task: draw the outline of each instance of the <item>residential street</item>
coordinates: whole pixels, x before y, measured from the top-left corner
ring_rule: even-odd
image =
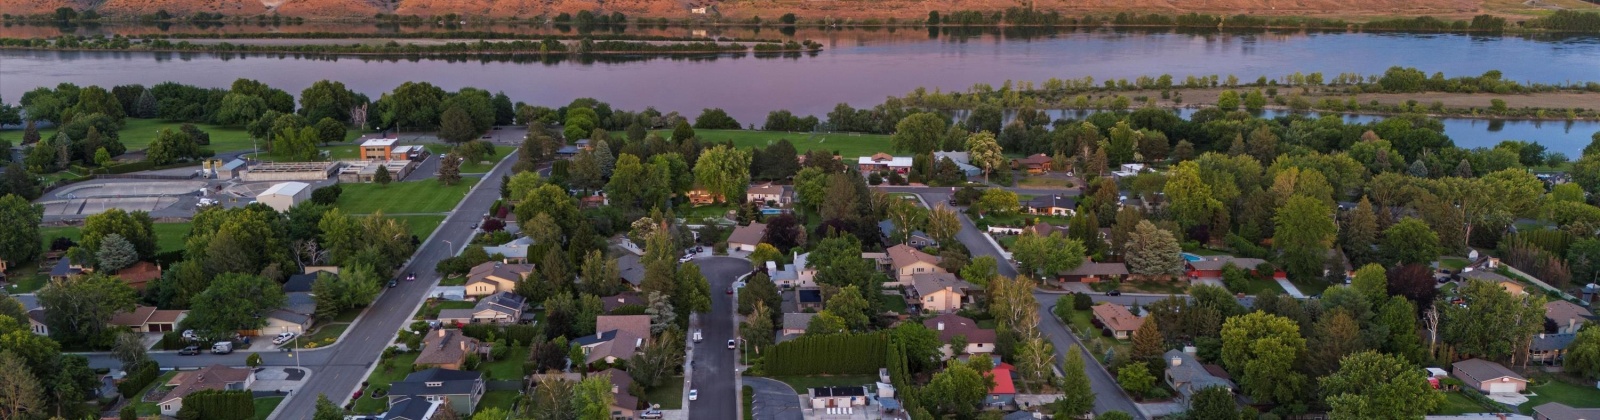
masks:
[[[455,255],[451,248],[459,248],[470,240],[473,226],[499,196],[499,186],[502,175],[508,175],[516,154],[510,152],[481,182],[443,222],[432,238],[423,243],[410,262],[398,272],[416,271],[418,281],[398,281],[398,287],[387,289],[348,330],[343,339],[329,347],[301,352],[299,364],[313,373],[299,393],[291,395],[277,418],[288,419],[308,419],[312,417],[316,395],[327,394],[330,399],[341,405],[348,400],[400,329],[410,323],[411,317],[432,286],[441,279],[432,269],[439,260]],[[163,367],[196,368],[218,363],[231,366],[242,366],[249,353],[241,352],[225,355],[178,356],[175,352],[159,352],[150,354]],[[261,352],[265,366],[295,366],[297,361],[286,352]],[[121,365],[107,354],[89,355],[92,368],[113,367]]]
[[[691,326],[691,333],[696,327],[702,331],[703,341],[695,345],[689,383],[685,388],[698,390],[699,398],[688,405],[688,418],[701,419],[734,419],[739,417],[737,405],[741,395],[736,383],[736,361],[739,349],[727,349],[727,341],[736,337],[733,317],[736,309],[735,295],[726,293],[738,277],[750,273],[750,262],[743,259],[727,257],[708,257],[694,260],[700,267],[710,286],[712,313],[697,315],[698,324]]]

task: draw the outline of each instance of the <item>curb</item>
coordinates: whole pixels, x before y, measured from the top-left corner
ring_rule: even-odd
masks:
[[[1089,353],[1082,338],[1077,336],[1076,332],[1061,320],[1054,315],[1056,306],[1060,303],[1058,302],[1049,306],[1050,317],[1053,321],[1061,326],[1076,342],[1076,346],[1081,356],[1087,356],[1085,364],[1092,364],[1108,376],[1114,379],[1117,378],[1091,353]],[[1115,390],[1135,406],[1140,419],[1147,419],[1151,418],[1146,410],[1118,386]]]
[[[266,418],[271,419],[277,418],[278,414],[288,407],[287,403],[299,393],[297,388],[296,390],[290,391]],[[301,379],[302,387],[313,375],[313,370],[306,367],[296,367],[306,371],[306,376]]]

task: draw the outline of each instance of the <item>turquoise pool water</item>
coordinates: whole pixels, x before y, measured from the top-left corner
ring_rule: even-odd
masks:
[[[1200,256],[1189,253],[1182,253],[1182,256],[1185,260],[1193,262],[1194,261],[1200,261],[1204,259]]]

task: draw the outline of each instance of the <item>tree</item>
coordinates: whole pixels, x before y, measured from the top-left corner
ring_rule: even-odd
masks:
[[[1182,229],[1210,223],[1215,212],[1222,207],[1222,203],[1213,196],[1212,188],[1200,179],[1200,166],[1194,161],[1183,161],[1178,164],[1169,177],[1163,190],[1170,202],[1170,211]]]
[[[751,316],[747,317],[740,330],[740,335],[746,345],[754,352],[759,355],[761,350],[772,344],[775,332],[770,309],[763,302],[757,301],[752,309]]]
[[[1360,293],[1369,302],[1384,302],[1389,296],[1386,270],[1379,264],[1368,264],[1355,271],[1352,280],[1351,287]]]
[[[968,418],[975,412],[988,392],[987,380],[980,372],[963,362],[951,361],[945,369],[933,375],[928,384],[919,391],[921,399],[930,410],[946,415],[953,415],[958,418]]]
[[[459,144],[477,138],[480,132],[467,112],[457,107],[452,107],[444,111],[440,117],[438,136],[445,141]]]
[[[34,175],[29,168],[22,165],[10,165],[4,173],[0,173],[0,195],[15,194],[26,200],[38,198],[42,194],[39,183],[39,178]]]
[[[1088,377],[1081,349],[1076,345],[1070,345],[1066,351],[1067,355],[1066,361],[1063,367],[1064,376],[1061,381],[1062,397],[1051,404],[1052,413],[1057,416],[1065,416],[1071,418],[1081,417],[1092,410],[1096,395],[1093,391]]]
[[[26,360],[9,350],[0,350],[0,417],[9,418],[27,418],[37,416],[42,417],[48,413],[43,396],[43,388],[29,367]]]
[[[731,197],[740,197],[749,186],[751,154],[747,151],[719,145],[702,152],[695,164],[693,170],[697,183],[721,201]]]
[[[313,127],[317,130],[321,144],[325,146],[333,142],[343,142],[347,133],[347,128],[345,124],[330,117],[325,117],[318,121]]]
[[[1413,217],[1406,217],[1399,222],[1384,230],[1380,250],[1383,259],[1399,264],[1428,264],[1438,259],[1442,251],[1439,240],[1439,236],[1434,230],[1421,220]]]
[[[0,259],[12,264],[20,264],[32,261],[39,256],[39,245],[42,241],[39,228],[42,217],[41,211],[28,202],[26,198],[17,194],[0,194],[0,230],[8,233],[0,236]],[[7,168],[7,172],[26,173],[19,165],[13,165]]]
[[[751,261],[752,268],[758,270],[763,269],[767,261],[780,261],[783,255],[778,249],[767,243],[758,243],[754,251],[746,258]]]
[[[108,273],[112,273],[123,268],[130,266],[137,261],[138,255],[134,245],[119,234],[111,233],[101,239],[101,246],[95,255],[97,268]]]
[[[1563,371],[1589,379],[1600,379],[1600,328],[1590,328],[1580,330],[1568,348],[1564,361]]]
[[[316,161],[321,155],[315,144],[321,141],[321,135],[316,128],[310,126],[294,129],[276,130],[272,144],[272,154],[288,161]]]
[[[1369,351],[1351,355],[1345,358],[1337,371],[1321,380],[1322,393],[1330,409],[1330,419],[1405,418],[1422,418],[1444,402],[1445,396],[1433,389],[1421,369],[1398,357],[1376,352]]]
[[[1353,266],[1357,266],[1378,261],[1377,257],[1372,248],[1377,242],[1379,235],[1377,216],[1370,201],[1367,197],[1362,197],[1355,208],[1346,213],[1344,222],[1341,227],[1339,241],[1344,254],[1350,259]]]
[[[1210,386],[1195,392],[1191,397],[1187,413],[1190,418],[1199,419],[1234,419],[1239,418],[1239,412],[1232,393],[1226,386]]]
[[[689,313],[703,313],[711,311],[710,286],[706,279],[701,273],[698,264],[690,262],[680,266],[676,275],[677,283],[676,291],[673,295],[673,306],[678,309],[680,317],[687,318]]]
[[[831,313],[843,319],[851,331],[864,331],[871,323],[871,305],[862,294],[861,290],[855,285],[849,285],[842,288],[826,302],[826,309]]]
[[[991,188],[985,190],[975,203],[971,206],[972,210],[982,214],[994,213],[995,214],[1010,214],[1016,212],[1020,207],[1017,194],[1011,191],[997,188]]]
[[[1161,366],[1163,362],[1162,358],[1166,348],[1164,338],[1159,329],[1158,322],[1152,319],[1147,319],[1134,333],[1132,337],[1132,347],[1130,356],[1133,360],[1142,362],[1148,365]]]
[[[387,165],[379,164],[373,177],[373,182],[386,187],[392,180],[390,173],[387,169]]]
[[[1222,110],[1227,111],[1237,110],[1240,104],[1240,99],[1238,93],[1232,90],[1224,90],[1219,96],[1217,100],[1217,107]]]
[[[1140,221],[1134,232],[1129,238],[1126,249],[1126,259],[1131,273],[1149,276],[1171,275],[1175,276],[1181,274],[1183,269],[1182,249],[1176,238],[1169,232],[1160,229],[1148,221]]]
[[[147,158],[155,165],[166,165],[180,161],[193,159],[200,156],[199,147],[192,137],[180,130],[162,129],[148,147],[146,151]]]
[[[437,177],[440,182],[445,185],[454,185],[461,181],[460,170],[461,159],[451,154],[445,154],[440,156],[440,162]]]
[[[1346,356],[1363,350],[1363,343],[1360,326],[1350,312],[1341,308],[1336,308],[1329,312],[1325,313],[1315,326],[1312,333],[1312,339],[1319,345],[1309,354],[1308,369],[1314,376],[1324,376],[1339,368],[1340,360]]]
[[[124,370],[130,370],[134,366],[149,359],[143,340],[143,335],[128,331],[117,333],[112,348],[112,356],[121,362]]]
[[[217,338],[229,336],[236,330],[256,329],[266,324],[266,314],[283,306],[285,298],[280,286],[274,281],[260,276],[234,273],[228,273],[216,277],[208,288],[195,297],[190,314],[184,325],[197,330],[202,337]]]
[[[899,151],[907,151],[917,155],[930,153],[938,148],[943,136],[947,132],[948,119],[938,114],[929,112],[923,112],[910,115],[900,120],[896,125],[896,129],[890,140],[893,147]]]
[[[1156,379],[1151,373],[1146,364],[1138,363],[1131,363],[1123,366],[1117,370],[1117,381],[1120,387],[1131,394],[1142,397],[1148,393],[1155,385]]]
[[[959,270],[960,275],[963,279],[980,287],[987,287],[988,283],[998,274],[998,262],[993,256],[979,256],[969,261],[967,265],[963,267]]]
[[[1471,354],[1488,360],[1502,360],[1509,358],[1515,364],[1517,355],[1524,354],[1533,337],[1544,328],[1544,309],[1545,299],[1542,294],[1513,295],[1497,284],[1485,281],[1470,280],[1457,291],[1467,305],[1438,305],[1440,320],[1438,325],[1440,340],[1453,346],[1458,354]]]
[[[927,209],[909,200],[892,200],[887,209],[887,220],[893,224],[894,228],[890,239],[891,243],[905,243],[910,237],[913,232],[923,228],[929,218],[929,213]]]
[[[970,161],[984,171],[986,181],[989,174],[993,171],[1002,167],[1006,159],[1003,154],[1002,150],[991,132],[981,131],[968,136],[966,145]]]
[[[608,374],[590,376],[582,380],[574,387],[572,404],[575,411],[577,420],[606,420],[611,419],[611,408],[615,400]]]
[[[680,119],[672,132],[671,140],[675,143],[680,143],[696,137],[694,130],[686,120]]]
[[[1274,248],[1282,254],[1283,265],[1290,274],[1298,278],[1311,278],[1321,274],[1326,252],[1331,246],[1337,231],[1331,208],[1324,205],[1320,200],[1305,196],[1297,195],[1289,198],[1288,202],[1281,207],[1274,218],[1275,224]]]
[[[961,226],[958,215],[954,209],[949,208],[942,204],[940,204],[928,212],[924,229],[935,241],[941,244],[948,244],[955,240],[955,236],[959,231]]]
[[[1223,366],[1233,373],[1244,393],[1261,402],[1287,403],[1295,400],[1306,383],[1305,376],[1295,370],[1297,357],[1306,351],[1305,339],[1300,335],[1299,326],[1289,318],[1258,312],[1228,318],[1223,324],[1221,331]]]
[[[69,347],[89,347],[102,348],[110,346],[115,338],[107,323],[116,314],[133,310],[136,302],[134,290],[121,280],[103,273],[96,273],[52,282],[39,292],[37,297],[41,305],[51,310],[46,311],[46,322],[53,338]]]
[[[132,110],[131,116],[139,118],[154,118],[157,113],[157,103],[150,89],[144,89],[139,95]]]
[[[1085,252],[1084,245],[1079,241],[1066,239],[1059,232],[1055,232],[1044,238],[1034,234],[1025,234],[1019,237],[1013,246],[1013,256],[1025,271],[1035,276],[1047,276],[1075,268],[1083,263]]]

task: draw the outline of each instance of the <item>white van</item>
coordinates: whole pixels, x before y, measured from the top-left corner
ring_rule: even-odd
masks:
[[[233,343],[229,341],[222,341],[214,344],[211,350],[214,354],[230,354],[233,350]]]
[[[693,341],[697,343],[702,341],[703,337],[701,331],[697,329],[693,333]]]

